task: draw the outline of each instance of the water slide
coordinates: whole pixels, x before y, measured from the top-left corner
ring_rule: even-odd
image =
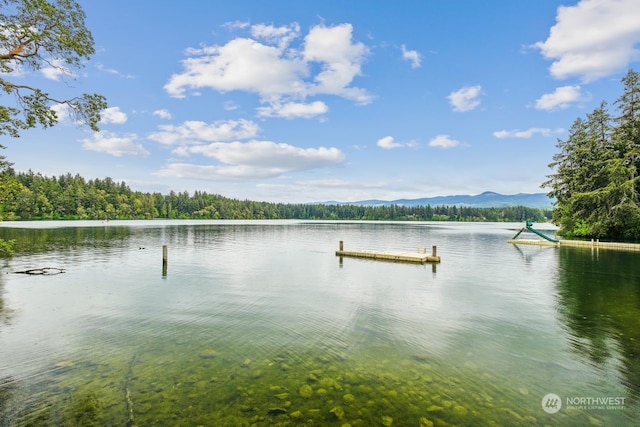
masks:
[[[526,222],[526,226],[521,229],[512,239],[516,239],[522,232],[527,231],[531,232],[549,241],[554,243],[558,243],[560,241],[558,240],[550,237],[532,228],[533,224],[532,221],[528,220]]]

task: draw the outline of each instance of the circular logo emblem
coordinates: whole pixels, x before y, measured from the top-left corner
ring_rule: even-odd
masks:
[[[547,393],[542,399],[541,405],[544,411],[550,414],[555,414],[560,410],[562,406],[562,402],[560,397],[556,394],[552,393]]]

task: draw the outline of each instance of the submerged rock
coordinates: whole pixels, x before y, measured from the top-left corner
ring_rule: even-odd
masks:
[[[302,420],[303,418],[304,417],[302,412],[298,410],[296,410],[289,415],[292,420]]]
[[[340,406],[335,406],[337,407],[333,407],[329,412],[337,419],[340,420],[343,418],[344,418],[345,413],[343,408]]]
[[[205,359],[212,359],[217,357],[218,355],[217,351],[214,349],[208,349],[199,353],[199,357]]]
[[[304,398],[309,398],[313,395],[313,391],[312,387],[307,384],[305,384],[301,386],[299,390],[299,395]]]
[[[287,410],[283,408],[277,407],[273,407],[275,408],[270,408],[267,413],[268,415],[275,416],[285,414],[287,413]]]
[[[463,417],[467,415],[468,414],[468,410],[464,407],[460,405],[457,405],[453,407],[453,414],[459,417]]]
[[[343,396],[343,400],[347,403],[351,404],[352,403],[356,400],[354,395],[349,393],[348,393]]]
[[[432,421],[425,417],[421,417],[419,421],[419,426],[422,427],[433,427],[434,425],[434,423]]]

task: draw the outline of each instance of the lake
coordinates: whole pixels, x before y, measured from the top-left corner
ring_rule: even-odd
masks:
[[[640,415],[640,253],[584,248],[517,246],[506,243],[523,224],[493,223],[253,221],[157,221],[0,223],[0,237],[17,239],[15,256],[0,261],[0,425],[231,426],[303,425],[326,426],[427,426],[635,425]],[[441,264],[408,264],[334,256],[341,239],[346,249],[429,251],[436,244]],[[62,274],[30,275],[16,272],[45,267],[63,269]],[[162,245],[169,247],[166,273],[162,268]]]

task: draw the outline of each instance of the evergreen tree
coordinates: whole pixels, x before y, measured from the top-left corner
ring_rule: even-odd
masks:
[[[550,165],[555,171],[542,186],[550,188],[549,196],[557,199],[553,214],[553,221],[561,226],[561,234],[571,237],[584,237],[632,240],[640,238],[640,208],[638,204],[639,187],[637,170],[640,165],[640,78],[636,72],[630,70],[622,80],[624,87],[623,95],[615,102],[621,115],[613,119],[604,102],[584,119],[579,118],[574,121],[566,141],[559,140],[557,146],[559,150]]]

